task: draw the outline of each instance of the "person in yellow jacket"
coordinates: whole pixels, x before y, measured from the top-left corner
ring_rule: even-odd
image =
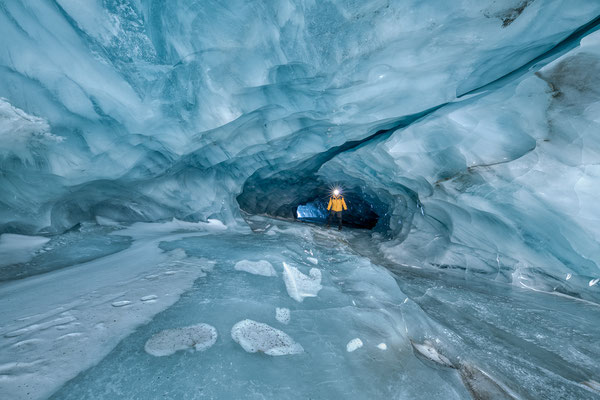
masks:
[[[334,215],[338,218],[338,230],[342,230],[342,209],[347,211],[347,206],[343,197],[341,194],[339,189],[334,189],[332,194],[330,197],[328,205],[327,210],[331,211],[330,212],[327,223],[327,227],[329,227],[332,219]]]

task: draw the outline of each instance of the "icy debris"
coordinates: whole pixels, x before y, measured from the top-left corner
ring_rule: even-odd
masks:
[[[381,350],[387,350],[387,346],[386,343],[381,343],[377,345],[377,349],[378,348]]]
[[[600,280],[600,278],[598,278],[590,280],[589,285],[591,287],[597,284]]]
[[[131,301],[125,300],[121,301],[117,301],[112,303],[112,306],[115,307],[122,307],[131,304]]]
[[[416,355],[420,355],[431,361],[444,366],[454,368],[453,364],[452,364],[448,358],[439,353],[432,343],[426,340],[423,344],[414,343],[411,339],[411,345],[412,345]]]
[[[312,263],[316,265],[318,264],[318,259],[313,257],[307,257],[307,260]]]
[[[276,308],[276,318],[280,323],[287,324],[289,323],[291,318],[290,311],[288,308]]]
[[[265,276],[275,276],[277,275],[271,263],[265,260],[253,261],[243,260],[236,263],[234,268],[239,271],[247,272],[251,274]]]
[[[287,334],[266,324],[247,319],[235,324],[231,331],[232,339],[239,344],[246,351],[252,353],[259,352],[263,352],[268,355],[275,356],[299,354],[304,352],[303,347],[297,343]]]
[[[155,300],[159,297],[155,295],[148,295],[146,296],[145,296],[140,299],[142,302],[146,302]]]
[[[361,339],[359,338],[354,338],[347,343],[346,348],[347,352],[352,352],[362,347],[363,347],[363,343]]]
[[[311,268],[308,276],[299,271],[297,267],[289,266],[287,263],[283,262],[284,270],[283,277],[287,291],[290,297],[299,302],[302,302],[305,297],[316,297],[318,293],[322,288],[321,283],[321,271],[315,268]]]
[[[180,328],[164,330],[152,336],[145,344],[145,350],[147,353],[157,357],[170,355],[180,350],[193,349],[197,351],[203,351],[214,345],[217,339],[217,330],[211,325],[201,323],[199,324]]]

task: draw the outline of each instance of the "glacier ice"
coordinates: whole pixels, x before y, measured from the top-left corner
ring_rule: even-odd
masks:
[[[29,0],[1,2],[0,6],[0,398],[410,398],[600,398],[597,327],[600,322],[600,231],[597,217],[600,90],[600,3],[595,0],[322,1],[302,0],[262,1]],[[350,207],[344,218],[347,227],[362,228],[333,233],[321,227],[331,184],[341,184]],[[180,349],[211,346],[200,358]],[[271,354],[295,353],[293,357],[265,357],[243,349]]]

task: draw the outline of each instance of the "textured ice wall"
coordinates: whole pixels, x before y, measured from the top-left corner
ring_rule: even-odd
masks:
[[[320,173],[335,179],[354,178],[364,181],[374,190],[385,190],[395,196],[396,210],[405,210],[401,189],[406,188],[418,194],[423,210],[409,203],[409,215],[413,218],[409,233],[401,244],[397,239],[381,244],[380,248],[387,256],[407,264],[420,265],[424,263],[514,282],[539,290],[555,291],[592,298],[599,297],[600,251],[597,245],[600,235],[600,226],[597,208],[600,149],[599,131],[600,85],[595,78],[600,72],[600,31],[583,38],[580,46],[546,66],[498,89],[446,107],[406,129],[396,131],[389,139],[381,143],[368,145],[353,153],[343,155],[323,166]]]
[[[249,175],[265,178],[305,163],[315,170],[346,142],[363,139],[403,118],[454,99],[458,95],[495,79],[539,55],[600,13],[597,1],[412,1],[328,2],[300,1],[260,2],[234,1],[113,1],[41,1],[3,2],[0,11],[0,61],[1,133],[9,127],[21,138],[1,143],[0,230],[14,232],[61,231],[98,215],[119,220],[153,220],[172,217],[195,219],[218,217],[230,223],[237,214],[236,198]],[[274,213],[282,204],[264,205],[272,196],[288,203],[299,199],[298,188],[289,198],[268,195],[273,186],[250,186],[248,208]]]

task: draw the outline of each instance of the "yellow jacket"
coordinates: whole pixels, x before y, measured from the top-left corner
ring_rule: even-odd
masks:
[[[331,197],[330,197],[328,205],[327,210],[332,210],[336,212],[338,212],[342,211],[342,206],[344,210],[347,210],[347,207],[344,198],[340,196],[333,196]]]

